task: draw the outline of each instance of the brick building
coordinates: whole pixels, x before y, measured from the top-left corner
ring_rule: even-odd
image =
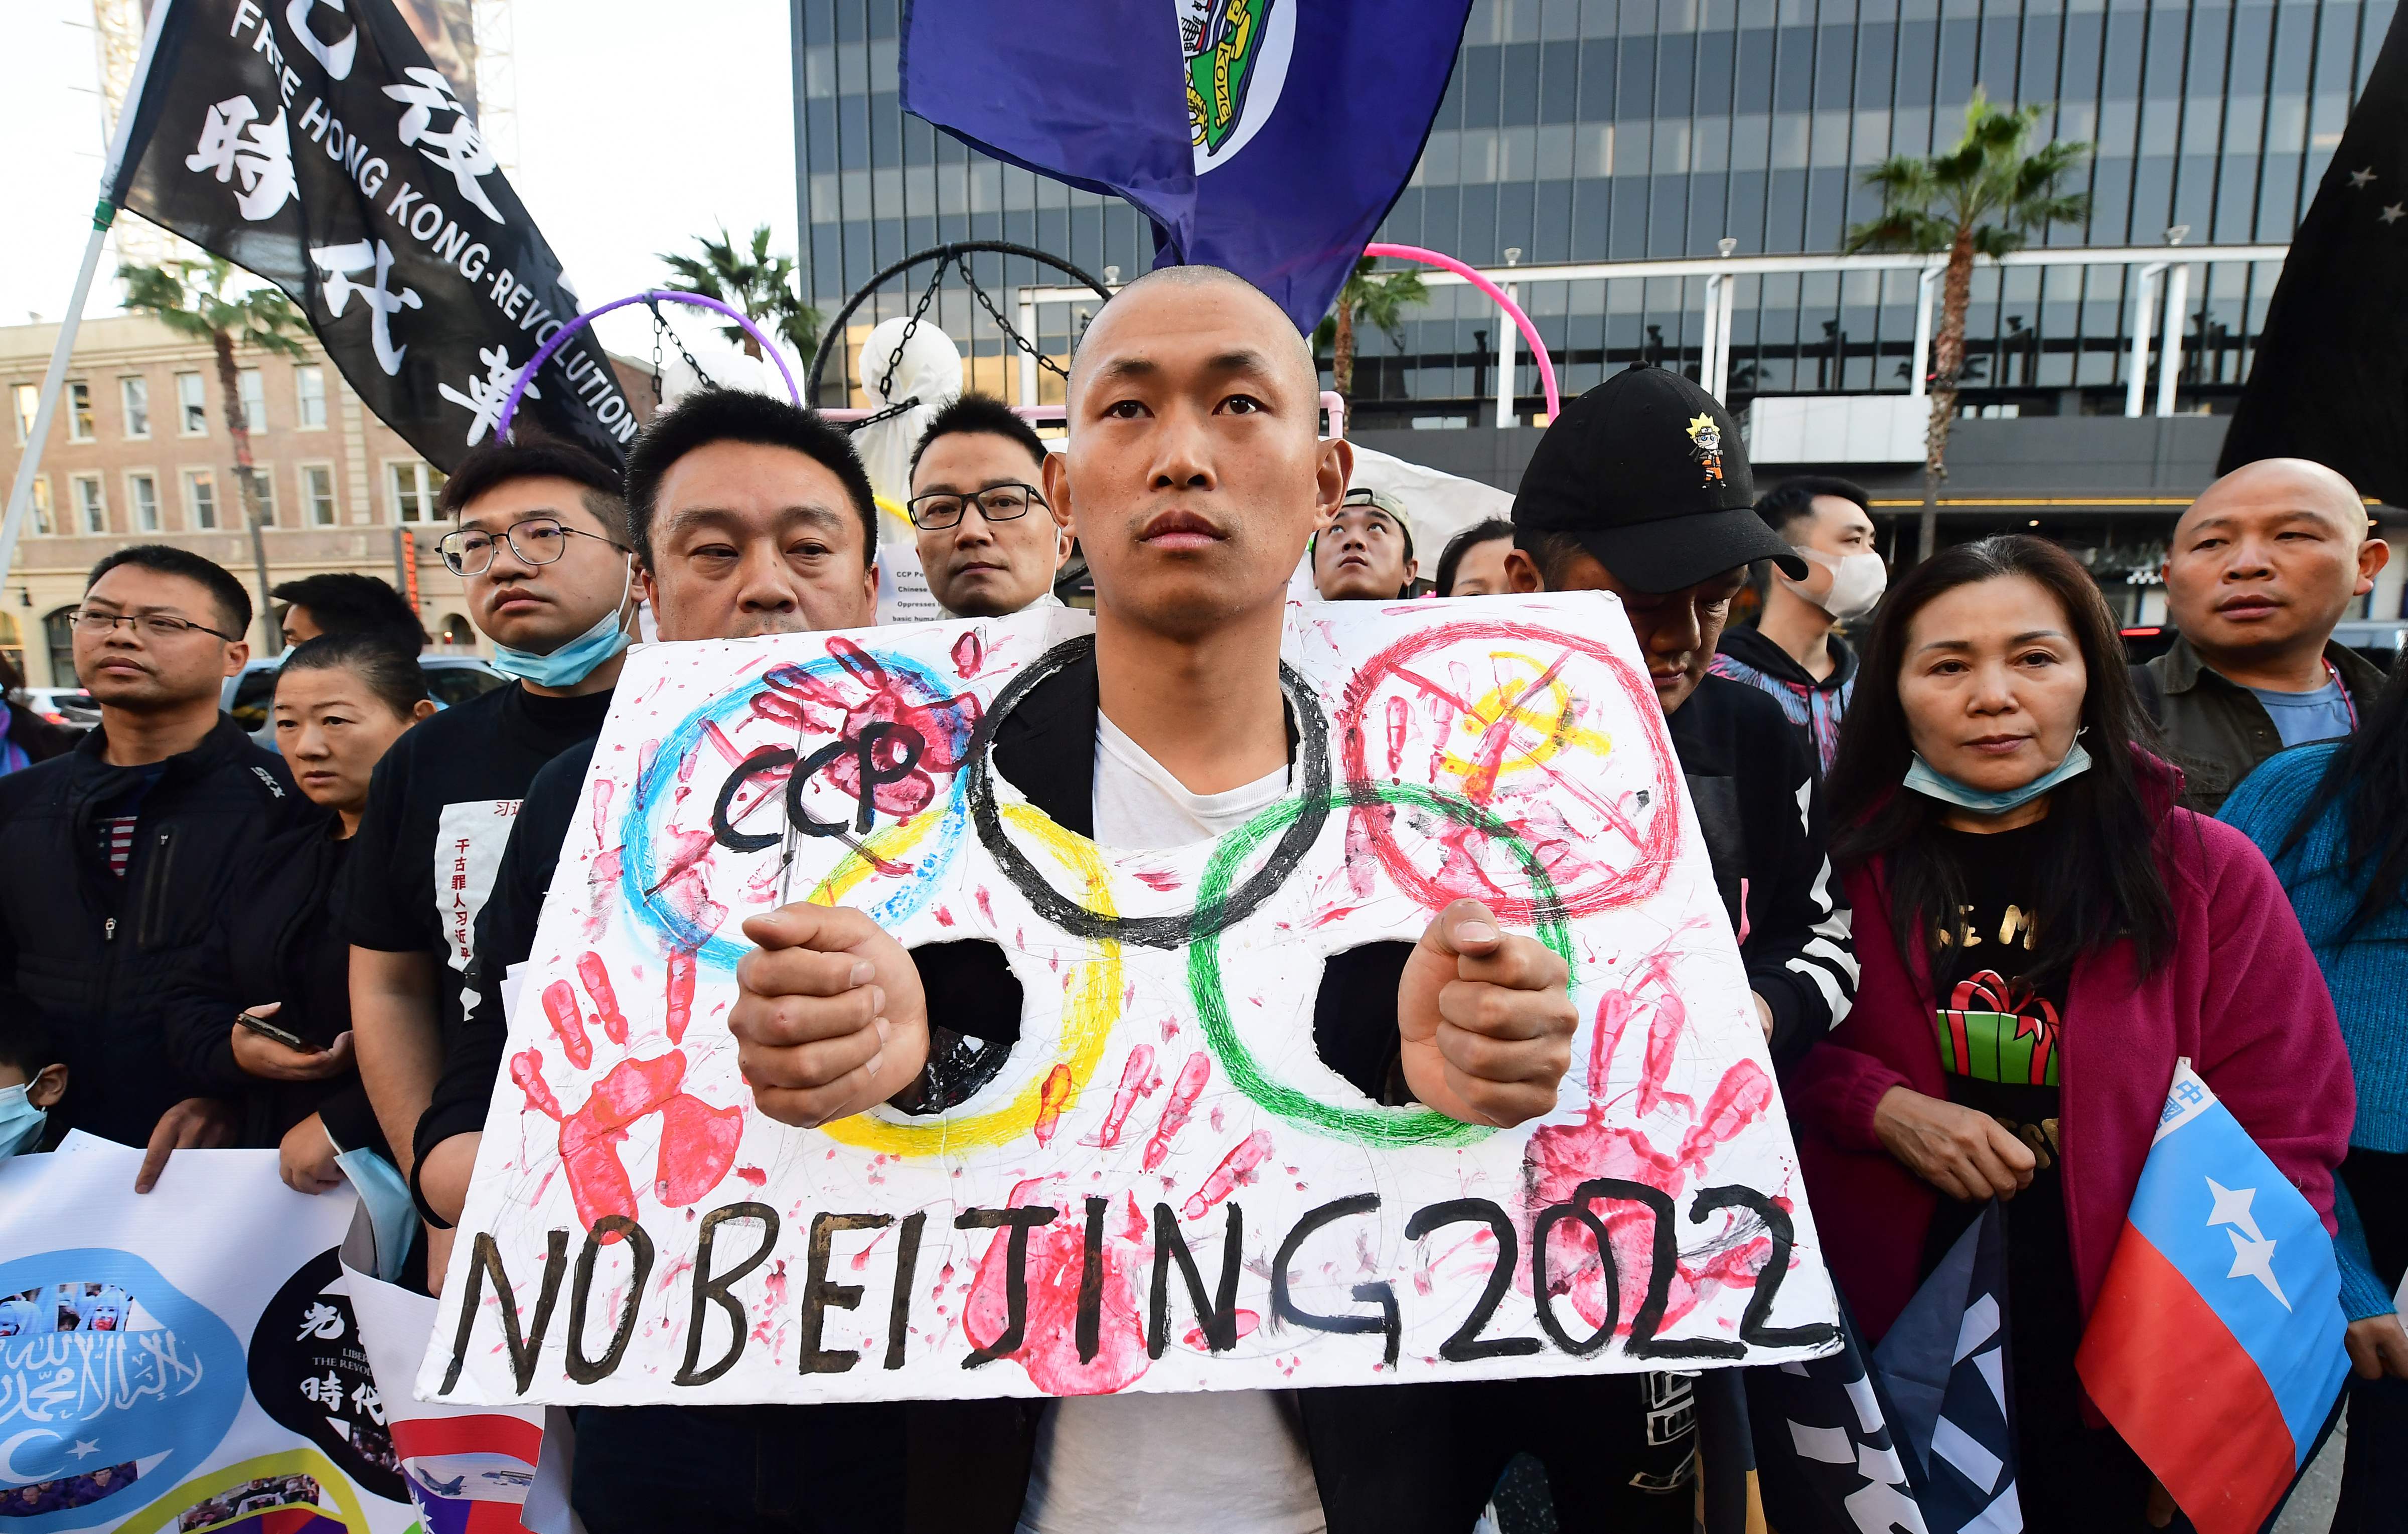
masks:
[[[148,316],[91,319],[82,325],[35,488],[34,509],[0,592],[0,643],[35,686],[73,684],[67,614],[80,598],[85,572],[107,552],[135,541],[165,541],[208,557],[234,572],[259,601],[252,551],[213,357],[208,345],[179,337]],[[442,531],[435,503],[444,477],[368,410],[313,341],[306,361],[263,352],[237,352],[243,398],[265,505],[265,544],[270,584],[331,570],[374,574],[415,595],[423,625],[437,641],[468,650],[484,648],[468,619],[460,581],[444,568],[435,546]],[[42,323],[0,327],[0,386],[10,420],[0,431],[0,488],[13,483],[58,327]],[[627,396],[647,416],[652,392],[641,369],[614,357]],[[257,653],[265,629],[263,614],[250,634]]]

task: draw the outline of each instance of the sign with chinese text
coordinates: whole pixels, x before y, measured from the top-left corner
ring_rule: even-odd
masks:
[[[448,471],[492,435],[510,386],[529,361],[580,309],[557,261],[481,139],[472,101],[462,101],[390,0],[173,0],[166,10],[113,201],[275,283],[302,308],[322,343],[371,410],[435,465]],[[527,390],[517,418],[539,433],[574,441],[617,464],[638,423],[598,341],[583,334],[559,351]]]
[[[72,1136],[63,1151],[0,1161],[0,1527],[24,1534],[107,1528],[135,1534],[176,1534],[258,1516],[268,1527],[331,1534],[400,1534],[416,1522],[387,1426],[387,1411],[360,1338],[336,1253],[357,1202],[345,1188],[312,1198],[282,1184],[274,1150],[178,1152],[150,1196],[132,1192],[142,1152]]]

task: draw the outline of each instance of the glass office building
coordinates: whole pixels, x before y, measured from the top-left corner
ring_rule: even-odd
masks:
[[[2047,247],[2126,251],[2120,260],[1983,270],[1970,318],[1966,408],[1988,414],[2122,413],[2143,273],[2134,247],[2162,253],[2175,229],[2193,273],[2183,306],[2179,409],[2220,409],[2239,389],[2289,234],[2314,194],[2393,14],[2391,0],[1477,0],[1427,150],[1380,237],[1441,249],[1485,268],[1512,263],[1570,394],[1638,360],[1698,369],[1702,355],[1705,273],[1661,266],[1715,260],[1723,240],[1740,256],[1833,253],[1876,205],[1860,179],[1881,159],[1953,144],[1971,93],[2046,107],[2042,130],[2097,145],[2079,177],[2094,201],[2088,222],[2047,234]],[[810,281],[825,311],[903,254],[950,239],[996,238],[1035,245],[1086,268],[1133,274],[1152,259],[1151,233],[1134,209],[989,162],[898,109],[896,39],[901,0],[796,0],[797,161]],[[1917,274],[1897,269],[1759,272],[1733,278],[1730,395],[1908,391],[1916,325]],[[1365,336],[1356,407],[1366,424],[1471,422],[1495,389],[1495,309],[1466,288],[1439,286],[1397,338]],[[1007,345],[957,281],[940,292],[938,321],[972,348],[982,385],[1016,394]],[[1002,302],[1015,284],[1066,281],[1027,263],[993,261],[979,272]],[[893,280],[850,328],[910,307],[925,269]],[[1044,350],[1059,354],[1081,316],[1073,305],[1040,309]],[[1525,366],[1515,387],[1538,409],[1536,380]]]

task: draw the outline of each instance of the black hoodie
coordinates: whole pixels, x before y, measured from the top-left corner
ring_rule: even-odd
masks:
[[[1834,633],[1827,641],[1835,665],[1828,678],[1815,679],[1782,648],[1755,629],[1728,629],[1724,633],[1711,673],[1756,688],[1771,696],[1814,753],[1819,772],[1828,775],[1835,757],[1842,720],[1853,695],[1858,660],[1847,643]]]

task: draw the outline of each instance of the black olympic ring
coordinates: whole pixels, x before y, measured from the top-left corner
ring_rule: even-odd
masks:
[[[1030,664],[995,698],[968,744],[965,786],[970,815],[980,839],[1009,880],[1029,900],[1039,915],[1075,937],[1168,950],[1177,949],[1244,920],[1284,883],[1321,834],[1332,806],[1327,718],[1309,683],[1283,661],[1279,668],[1283,690],[1297,720],[1303,806],[1263,866],[1213,909],[1163,916],[1124,918],[1098,913],[1057,891],[1006,835],[991,780],[990,753],[999,726],[1038,684],[1092,652],[1096,640],[1087,635],[1063,642]]]

